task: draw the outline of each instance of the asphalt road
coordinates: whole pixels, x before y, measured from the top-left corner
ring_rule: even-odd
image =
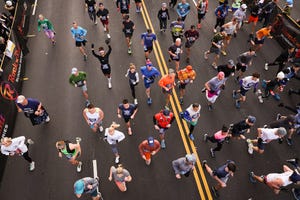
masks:
[[[107,82],[100,70],[98,60],[91,55],[90,45],[92,41],[97,46],[105,45],[105,36],[101,23],[96,26],[90,21],[84,7],[83,1],[66,0],[38,1],[37,14],[41,13],[53,22],[56,32],[57,44],[54,48],[42,33],[37,33],[37,16],[32,17],[30,33],[37,36],[29,39],[30,54],[26,56],[26,76],[30,79],[23,82],[23,94],[28,97],[37,98],[44,104],[51,116],[50,124],[33,127],[23,114],[18,114],[14,136],[24,135],[34,140],[35,144],[30,147],[30,154],[36,162],[36,169],[33,173],[28,171],[26,162],[21,158],[13,157],[8,159],[0,191],[1,200],[32,200],[41,199],[45,200],[76,199],[73,193],[73,184],[77,179],[87,176],[93,176],[92,160],[96,159],[98,163],[98,174],[100,178],[100,190],[106,200],[129,199],[159,200],[166,199],[186,199],[191,200],[212,199],[207,184],[211,186],[216,182],[199,168],[199,161],[193,177],[176,180],[171,165],[172,160],[185,155],[188,151],[197,152],[199,160],[208,159],[208,164],[215,168],[229,159],[236,161],[238,169],[226,188],[220,192],[220,199],[242,200],[251,198],[256,200],[267,199],[292,199],[292,192],[283,192],[279,195],[273,194],[271,190],[262,184],[251,184],[248,179],[248,172],[252,170],[259,174],[281,171],[284,160],[298,155],[299,147],[295,145],[289,147],[285,142],[280,145],[275,142],[268,145],[264,155],[249,156],[244,141],[234,141],[224,145],[222,151],[216,153],[216,158],[210,158],[209,149],[214,145],[204,143],[202,139],[205,133],[212,134],[218,130],[225,124],[236,122],[250,114],[257,117],[257,122],[248,137],[256,138],[255,128],[260,127],[274,120],[277,113],[288,114],[290,112],[278,107],[278,102],[270,98],[260,105],[254,93],[249,92],[247,102],[237,111],[230,92],[238,87],[231,77],[226,84],[226,88],[217,101],[212,112],[208,111],[204,94],[200,92],[205,82],[217,73],[210,67],[211,57],[207,62],[203,57],[203,52],[209,48],[215,18],[213,12],[217,2],[210,2],[209,11],[200,31],[200,37],[192,49],[191,63],[198,75],[194,83],[188,86],[183,110],[193,102],[198,102],[202,105],[201,118],[195,130],[196,141],[192,142],[186,137],[186,124],[177,119],[166,133],[167,148],[158,153],[149,167],[145,165],[138,152],[138,144],[150,135],[158,137],[152,122],[152,116],[162,108],[165,101],[160,89],[155,83],[152,88],[153,104],[148,107],[142,81],[137,88],[137,95],[139,102],[139,109],[133,127],[133,136],[127,136],[119,146],[122,162],[131,173],[133,180],[128,186],[127,193],[121,193],[113,183],[108,181],[109,169],[114,163],[114,157],[107,143],[103,142],[101,133],[92,133],[83,118],[84,100],[80,90],[72,87],[67,82],[73,66],[87,72],[89,93],[91,101],[105,112],[104,126],[108,127],[113,120],[121,124],[120,130],[126,133],[125,123],[116,117],[117,105],[125,98],[131,99],[128,81],[124,76],[130,62],[135,63],[138,68],[144,64],[143,48],[140,44],[140,34],[146,31],[143,15],[135,13],[135,7],[133,2],[130,12],[136,27],[133,38],[133,55],[128,56],[124,37],[121,31],[121,15],[117,11],[113,1],[104,2],[106,7],[110,10],[111,44],[113,50],[110,60],[112,68],[112,90],[107,89]],[[174,68],[174,63],[168,64],[167,48],[172,44],[170,32],[159,33],[159,24],[156,16],[162,1],[146,1],[145,3],[151,23],[158,37],[158,47],[164,56],[159,60],[153,52],[150,57],[153,63],[165,73],[167,65]],[[77,136],[81,137],[83,170],[80,174],[65,160],[58,157],[55,142],[62,139],[74,141]],[[273,60],[282,50],[275,40],[267,40],[246,75],[256,71],[260,72],[263,79],[269,79],[275,76],[276,68],[272,68],[267,72],[263,70],[264,62]],[[70,30],[73,20],[88,30],[88,59],[86,63],[74,45]],[[228,55],[220,57],[220,63],[225,63],[231,58],[235,60],[238,55],[247,50],[248,27],[244,27],[228,47]],[[285,91],[281,96],[284,103],[288,105],[294,105],[299,102],[299,96],[288,96]],[[192,5],[192,10],[186,20],[186,27],[196,23],[196,9]],[[179,109],[177,96],[173,96],[172,109],[176,115]],[[286,89],[300,84],[297,80],[292,80]],[[171,21],[176,18],[176,11],[170,8]],[[299,143],[299,137],[294,136],[294,144]],[[184,66],[185,53],[180,66]],[[87,195],[81,199],[90,199]]]

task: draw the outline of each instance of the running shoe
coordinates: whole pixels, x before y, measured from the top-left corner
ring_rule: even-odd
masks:
[[[33,160],[29,165],[29,169],[30,171],[34,171],[35,167],[35,162]]]
[[[82,140],[80,137],[76,137],[76,143],[80,143]]]
[[[166,148],[165,140],[162,140],[161,143],[161,148],[164,149]]]
[[[132,54],[132,52],[131,48],[128,48],[128,54]]]
[[[292,158],[294,159],[289,159],[285,161],[289,163],[292,165],[297,168],[299,167],[298,160],[298,158]]]
[[[94,24],[97,25],[97,21],[95,21]]]
[[[50,117],[48,115],[47,118],[46,117],[45,122],[47,122],[47,124],[50,120]]]
[[[131,128],[128,128],[128,135],[132,136],[130,135],[132,135],[132,131]]]
[[[180,105],[183,105],[183,98],[180,98],[179,101],[180,101]]]
[[[249,174],[249,178],[250,182],[255,183],[256,183],[256,179],[254,177],[254,172],[250,172]]]
[[[112,87],[112,85],[110,81],[108,84],[108,88],[111,89]]]
[[[107,30],[105,26],[104,28],[104,32],[108,31]]]
[[[235,100],[237,97],[237,92],[234,90],[233,89],[232,96]]]
[[[265,63],[264,68],[267,72],[268,69],[268,63]]]
[[[120,156],[117,156],[115,159],[115,163],[118,164],[120,161]]]
[[[290,146],[292,146],[292,139],[288,138],[286,138],[287,144]]]
[[[214,27],[213,32],[216,33],[217,33],[217,31]]]
[[[34,142],[32,139],[27,139],[27,144],[31,145],[35,143]]]
[[[87,55],[85,53],[84,57],[84,61],[87,61]]]
[[[235,106],[238,110],[240,107],[240,102],[241,101],[237,100],[235,102]]]
[[[205,165],[207,164],[207,160],[203,160],[202,163],[202,168],[205,169],[206,169]]]
[[[212,158],[216,157],[215,156],[215,153],[213,149],[214,148],[210,148],[210,153]]]
[[[207,140],[208,134],[204,134],[203,139],[206,143],[208,139]]]
[[[292,188],[292,192],[294,197],[296,200],[300,200],[300,194],[299,189]]]
[[[150,98],[147,99],[147,104],[150,105],[152,104],[152,99]]]
[[[186,58],[186,63],[189,64],[190,62],[190,58]]]
[[[249,154],[253,154],[253,144],[252,143],[248,143],[248,152]]]
[[[213,185],[212,187],[211,185],[211,190],[215,197],[218,198],[219,197],[219,193],[218,192]]]
[[[107,34],[107,38],[109,38],[110,40],[111,37],[109,33]]]
[[[201,24],[199,22],[197,25],[198,30],[199,29],[201,29]]]
[[[103,126],[99,126],[99,131],[102,132],[103,132],[104,129]]]
[[[213,108],[212,105],[208,105],[208,110],[211,111],[212,111]]]
[[[281,116],[281,114],[279,112],[276,117],[276,121],[280,120]]]
[[[208,58],[207,51],[205,51],[204,54],[204,59],[207,60]]]
[[[138,103],[138,101],[135,97],[134,102],[134,104],[137,105]]]
[[[82,162],[80,160],[77,166],[77,171],[78,173],[81,172],[82,168]]]
[[[189,134],[189,137],[193,142],[195,138],[194,138],[193,134]]]
[[[223,56],[226,56],[227,55],[226,51],[224,51],[222,50],[221,52]]]

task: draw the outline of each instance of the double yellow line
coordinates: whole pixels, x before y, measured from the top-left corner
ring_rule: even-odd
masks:
[[[203,171],[199,157],[195,146],[193,142],[189,140],[188,134],[189,130],[187,123],[179,117],[179,113],[183,111],[179,103],[178,97],[174,89],[170,100],[174,115],[176,119],[179,130],[185,149],[188,154],[193,153],[197,156],[196,168],[193,172],[196,183],[201,199],[202,200],[208,199],[209,200],[213,199]],[[167,66],[159,44],[159,42],[155,41],[153,47],[154,53],[157,60],[160,71],[162,76],[168,73],[168,68]],[[141,13],[145,24],[147,29],[151,29],[154,34],[155,32],[153,27],[145,4],[143,0],[142,1],[142,11]],[[202,185],[201,183],[202,180]]]

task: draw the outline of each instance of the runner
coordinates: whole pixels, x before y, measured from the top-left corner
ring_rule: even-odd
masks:
[[[96,13],[97,16],[99,17],[102,24],[104,28],[104,32],[108,33],[107,34],[107,38],[111,38],[110,34],[109,33],[109,11],[108,9],[104,7],[103,3],[100,2],[99,4],[99,8],[97,12]]]
[[[130,4],[130,0],[117,0],[116,3],[118,11],[122,14],[122,18],[124,19],[124,17],[129,16]]]
[[[210,148],[210,153],[212,158],[216,157],[215,156],[215,152],[221,150],[224,142],[229,136],[228,127],[227,128],[224,124],[222,127],[222,129],[215,133],[211,136],[207,135],[209,134],[204,134],[204,140],[205,142],[209,141],[213,143],[217,143],[217,146],[214,148]]]
[[[183,37],[185,25],[181,18],[179,16],[176,21],[173,21],[170,25],[171,33],[174,44],[176,40],[178,38],[182,39],[181,38]]]
[[[86,105],[87,107],[90,103],[90,101],[88,99],[87,86],[86,77],[86,73],[82,71],[78,71],[78,69],[76,68],[72,68],[71,75],[69,78],[69,83],[75,87],[80,87],[86,100]]]
[[[110,89],[112,88],[111,77],[111,67],[109,63],[109,57],[111,53],[112,49],[110,44],[110,40],[106,39],[105,42],[109,48],[107,52],[105,52],[103,47],[99,47],[99,55],[95,53],[94,48],[94,44],[91,45],[92,49],[92,54],[99,60],[101,65],[100,67],[105,77],[107,77],[108,83],[108,88]]]
[[[160,149],[161,148],[160,145],[159,141],[154,139],[151,135],[147,140],[142,141],[139,145],[139,151],[141,156],[143,160],[145,160],[146,165],[150,165],[151,163],[151,157],[155,155]]]
[[[230,43],[232,36],[232,35],[236,35],[237,27],[238,23],[236,18],[231,18],[233,19],[229,22],[223,25],[222,28],[223,28],[225,33],[226,33],[226,36],[224,38],[224,43],[221,53],[222,53],[224,57],[225,56],[227,55],[226,50],[227,47]]]
[[[279,101],[280,99],[279,93],[283,91],[284,87],[283,80],[285,78],[285,74],[283,72],[280,72],[276,75],[275,79],[271,80],[263,80],[262,82],[262,86],[264,89],[264,93],[263,98],[266,98],[270,96],[271,95],[277,100]]]
[[[211,45],[210,49],[204,52],[204,57],[206,61],[208,58],[208,54],[213,53],[215,53],[214,62],[213,60],[212,67],[215,67],[213,68],[217,69],[217,62],[220,56],[221,49],[223,44],[223,41],[227,35],[226,34],[224,31],[215,34],[211,41]]]
[[[200,119],[200,114],[201,108],[200,104],[196,103],[194,103],[190,105],[185,111],[180,113],[180,117],[186,121],[189,125],[189,137],[193,142],[195,140],[193,133],[195,127],[198,122],[199,117]]]
[[[293,47],[288,47],[290,48],[286,49],[283,51],[281,53],[278,57],[275,58],[274,62],[270,63],[265,63],[265,65],[264,69],[267,70],[269,69],[269,66],[273,66],[278,65],[278,69],[276,73],[277,74],[281,71],[282,71],[284,67],[287,62],[292,60],[293,54],[295,50],[295,48]]]
[[[230,75],[233,76],[234,76],[235,70],[235,65],[233,60],[231,59],[229,60],[228,60],[227,64],[223,65],[219,65],[217,68],[217,71],[220,72],[222,72],[220,71],[224,72],[225,77],[226,81],[228,79]]]
[[[162,8],[158,11],[158,15],[157,16],[159,20],[160,26],[160,31],[163,32],[161,31],[165,32],[167,28],[167,20],[170,20],[169,11],[168,13],[167,5],[166,3],[162,3]]]
[[[146,89],[147,100],[147,104],[150,105],[152,104],[152,100],[150,94],[150,87],[152,83],[154,83],[156,77],[160,76],[160,72],[154,67],[150,61],[149,59],[148,62],[147,61],[146,66],[142,66],[141,69],[141,71],[142,77],[144,81],[144,85]]]
[[[230,11],[234,13],[237,9],[238,11],[238,8],[240,8],[242,1],[243,0],[234,0],[232,1],[231,10],[229,7],[229,13]]]
[[[141,41],[142,39],[141,44],[143,45],[145,54],[145,58],[147,59],[149,58],[149,54],[152,52],[153,48],[153,42],[157,41],[156,40],[156,36],[152,31],[151,29],[147,29],[147,32],[141,34]]]
[[[185,38],[186,38],[186,42],[185,44],[187,55],[186,61],[189,65],[190,61],[190,53],[191,49],[190,49],[198,38],[199,38],[199,32],[196,30],[194,25],[191,25],[191,29],[186,31],[184,34]]]
[[[36,99],[30,98],[25,98],[25,96],[21,95],[19,95],[15,101],[18,112],[22,112],[23,111],[25,116],[30,119],[31,122],[33,126],[38,125],[42,123],[47,123],[51,120],[50,119],[49,115],[44,107],[40,101]]]
[[[219,72],[217,75],[205,83],[205,88],[201,90],[203,91],[201,92],[206,92],[206,96],[208,103],[208,108],[210,112],[213,109],[212,104],[214,104],[216,100],[219,96],[221,92],[222,91],[220,90],[225,88],[225,82],[227,80],[223,77],[225,76],[223,72]]]
[[[25,160],[29,162],[29,170],[32,171],[35,169],[35,162],[29,156],[28,147],[29,145],[35,143],[30,139],[28,139],[26,144],[25,142],[25,137],[23,136],[18,136],[20,137],[13,138],[13,139],[9,137],[2,137],[1,140],[1,153],[7,156],[22,155]]]
[[[172,165],[175,175],[175,176],[177,179],[181,179],[181,175],[183,175],[187,177],[192,173],[195,168],[195,166],[197,159],[195,154],[188,154],[184,157],[182,157],[172,161]]]
[[[271,25],[266,26],[268,27],[262,28],[256,32],[256,36],[253,42],[253,40],[250,41],[254,51],[257,52],[260,50],[264,43],[266,37],[272,39],[272,35],[271,37],[270,33],[272,29],[272,25],[270,24]]]
[[[104,113],[100,108],[96,107],[91,103],[83,110],[83,116],[86,122],[95,134],[98,130],[101,132],[104,130],[102,124],[104,116]]]
[[[201,22],[205,17],[206,14],[208,10],[208,0],[199,0],[197,4],[197,9],[198,13],[197,15],[198,21],[197,28],[200,29],[201,27]]]
[[[214,33],[217,33],[217,29],[215,29],[219,26],[222,27],[225,23],[226,16],[228,15],[228,11],[229,7],[227,4],[228,4],[228,2],[224,2],[223,4],[218,6],[215,10],[214,12],[216,17],[216,23],[214,27]]]
[[[175,118],[174,119],[174,114],[167,109],[165,109],[155,114],[153,117],[154,128],[159,131],[160,142],[161,148],[165,149],[166,148],[165,139],[165,134],[166,130],[170,128],[172,123],[173,122]]]
[[[115,156],[115,162],[116,164],[119,163],[120,159],[120,156],[117,147],[118,143],[125,139],[125,137],[124,133],[120,132],[121,131],[116,130],[120,125],[113,122],[110,126],[110,127],[105,129],[104,140],[106,140],[110,146]]]
[[[179,102],[180,100],[180,105],[183,105],[183,100],[185,93],[185,88],[189,83],[193,83],[196,77],[196,73],[193,69],[191,65],[187,65],[186,68],[183,69],[178,71],[177,73],[179,81],[178,82],[179,89],[180,95]]]
[[[239,85],[240,83],[240,89],[238,90],[233,90],[233,92],[232,94],[234,99],[236,99],[235,102],[235,106],[238,110],[240,107],[240,103],[246,101],[246,94],[253,86],[253,93],[256,93],[258,87],[260,74],[256,72],[255,72],[251,75],[253,76],[248,76],[240,80]],[[237,94],[240,94],[241,96],[239,99],[237,96]]]
[[[85,178],[80,179],[75,182],[73,188],[74,186],[74,192],[77,198],[80,198],[84,193],[86,194],[90,194],[92,200],[103,200],[102,196],[100,192],[97,192],[97,189],[99,185],[99,179],[98,177],[94,178],[89,177],[85,177]]]
[[[233,13],[233,17],[237,19],[237,32],[240,29],[243,24],[245,19],[246,19],[246,12],[247,6],[246,4],[242,4],[240,8],[239,8]],[[234,34],[234,37],[236,37],[236,34]]]
[[[272,128],[274,129],[266,128],[259,128],[257,129],[258,135],[257,139],[252,139],[254,140],[248,139],[247,138],[248,148],[248,152],[249,154],[253,154],[253,150],[259,153],[259,154],[263,154],[264,153],[265,145],[269,143],[273,140],[275,140],[279,139],[280,142],[282,139],[287,133],[286,129],[282,127],[278,128]],[[255,147],[253,143],[257,143],[258,145],[256,146]]]
[[[128,101],[128,99],[124,99],[122,102],[122,104],[119,104],[117,111],[118,118],[123,118],[127,126],[128,131],[128,135],[132,135],[132,133],[130,121],[131,119],[133,120],[138,110],[137,105],[133,104],[130,104]]]
[[[168,52],[170,56],[169,60],[167,61],[171,62],[172,60],[175,61],[175,66],[176,72],[179,70],[180,66],[179,67],[180,61],[180,57],[182,56],[179,56],[183,53],[181,39],[179,38],[177,38],[175,42],[175,44],[173,44],[173,45],[169,47]]]
[[[81,145],[80,147],[81,138],[77,137],[76,138],[76,144],[72,143],[71,142],[67,140],[57,141],[56,143],[56,147],[58,151],[58,156],[61,158],[63,154],[64,154],[70,163],[77,166],[77,172],[81,172],[82,170],[82,162],[77,160],[81,155]]]
[[[255,51],[251,48],[249,48],[249,51],[243,53],[238,56],[237,61],[238,61],[236,67],[236,71],[240,72],[236,78],[236,82],[238,82],[241,77],[242,77],[244,72],[248,69],[248,67],[252,65],[252,61],[254,56],[255,56]]]
[[[123,25],[123,29],[122,29],[125,36],[128,49],[128,54],[130,54],[131,56],[132,52],[131,46],[132,42],[131,40],[134,30],[135,30],[135,26],[133,22],[130,20],[129,15],[125,15],[124,18]]]
[[[259,16],[261,11],[260,6],[261,8],[260,4],[260,0],[254,0],[250,6],[250,15],[247,21],[244,22],[248,24],[251,23],[252,23],[251,29],[250,38],[253,38],[253,34],[254,34],[257,23],[259,19]]]
[[[88,12],[89,17],[92,22],[96,25],[97,25],[96,12],[96,1],[94,0],[85,0],[85,5]]]
[[[293,183],[297,184],[300,180],[300,175],[296,173],[296,172],[285,165],[283,165],[283,173],[270,173],[265,176],[264,175],[260,176],[255,175],[253,171],[249,173],[251,182],[254,183],[257,181],[261,182],[259,183],[264,183],[270,188],[274,191],[274,193],[278,195],[282,189]]]
[[[136,5],[136,13],[140,13],[141,12],[142,4],[142,0],[134,0]]]
[[[183,21],[185,21],[186,16],[187,16],[190,11],[190,7],[189,3],[186,2],[186,0],[181,0],[181,3],[178,4],[176,10],[176,11],[178,15],[182,20]]]
[[[227,182],[231,176],[232,178],[236,169],[236,165],[234,161],[228,160],[227,161],[225,164],[213,170],[209,167],[206,160],[203,160],[202,165],[202,166],[210,175],[213,178],[217,181],[217,185],[211,187],[211,190],[215,197],[217,198],[219,197],[219,193],[218,191],[223,188],[227,187]]]
[[[129,64],[129,69],[128,69],[126,74],[125,77],[128,77],[129,81],[129,85],[131,90],[132,97],[134,98],[134,104],[136,105],[138,104],[138,100],[137,100],[135,91],[135,87],[139,82],[139,75],[137,71],[136,70],[136,66],[132,63]]]
[[[172,91],[175,85],[175,73],[173,69],[169,68],[168,72],[169,73],[163,76],[162,76],[158,83],[158,84],[162,89],[163,94],[167,95],[166,96],[166,101],[165,108],[169,109],[170,105],[169,106],[170,101],[170,97],[171,97],[173,91]]]
[[[48,19],[44,18],[45,17],[41,14],[39,14],[38,25],[38,32],[40,32],[42,27],[43,30],[45,35],[51,40],[53,45],[57,44],[56,43],[55,38],[55,33],[54,28],[52,24]]]
[[[128,170],[124,168],[122,164],[118,164],[117,168],[113,166],[111,166],[109,176],[108,178],[110,182],[111,181],[114,180],[115,183],[121,192],[123,192],[127,191],[126,182],[131,182],[132,180],[132,178]]]
[[[78,25],[74,20],[73,25],[73,27],[71,29],[72,36],[75,40],[75,46],[78,47],[81,53],[82,54],[83,54],[85,62],[87,59],[87,54],[86,54],[84,46],[86,45],[87,40],[85,39],[87,32],[88,31],[82,28],[83,27],[78,26]]]
[[[241,139],[245,140],[247,138],[243,135],[246,133],[250,133],[250,128],[253,127],[255,122],[256,122],[256,118],[253,116],[249,115],[247,118],[241,121],[234,124],[231,124],[230,127],[229,131],[230,133],[230,137],[234,138],[235,139]]]
[[[272,14],[274,9],[276,9],[278,1],[279,0],[271,0],[262,7],[261,16],[260,21],[264,20],[263,27],[269,26],[267,25],[270,23],[271,19],[271,14]]]

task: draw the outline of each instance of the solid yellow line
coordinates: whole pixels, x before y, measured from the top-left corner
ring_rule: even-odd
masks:
[[[185,148],[187,153],[191,153],[190,152],[186,139],[184,135],[184,131],[181,124],[181,121],[177,112],[174,101],[175,98],[175,100],[180,113],[181,112],[181,108],[179,104],[178,98],[176,93],[173,89],[174,100],[171,96],[171,105],[174,109],[174,113],[179,129]],[[154,53],[157,59],[158,58],[157,51],[159,52],[160,59],[159,59],[158,60],[159,67],[162,74],[162,75],[166,74],[163,71],[162,67],[166,70],[165,72],[167,73],[167,67],[163,56],[161,50],[159,43],[158,42],[154,44]],[[205,188],[208,195],[208,198],[211,200],[212,198],[206,179],[202,169],[198,154],[194,145],[191,141],[191,146],[193,151],[196,155],[198,157],[197,161],[197,165],[199,169],[204,185]],[[155,33],[147,11],[145,3],[142,0],[143,8],[142,15],[146,24],[146,27],[150,26],[153,33]],[[205,198],[201,184],[199,178],[197,171],[195,169],[194,173],[195,179],[201,199],[205,199]],[[186,123],[184,122],[183,122],[186,130],[189,130]],[[161,59],[162,60],[163,66],[161,66],[160,60]],[[149,22],[146,21],[149,20]]]

